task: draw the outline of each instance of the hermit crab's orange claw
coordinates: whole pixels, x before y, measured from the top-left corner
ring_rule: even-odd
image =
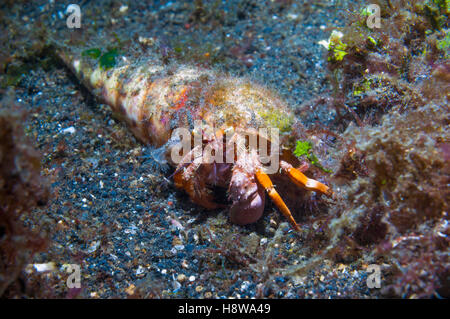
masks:
[[[191,178],[186,180],[183,176],[183,170],[178,171],[180,172],[175,173],[174,177],[174,183],[176,187],[183,189],[187,192],[193,202],[206,208],[207,209],[216,209],[221,206],[217,204],[213,201],[213,197],[206,189],[206,185],[201,181],[195,181]],[[195,187],[197,183],[197,187]]]
[[[300,229],[292,215],[289,209],[284,202],[276,190],[275,190],[271,180],[270,180],[269,176],[260,170],[257,170],[255,175],[258,181],[264,188],[267,192],[269,196],[279,209],[282,213],[289,221],[295,230],[300,231]]]
[[[293,182],[300,187],[304,188],[308,190],[319,192],[328,196],[332,196],[333,192],[328,186],[313,179],[309,178],[302,173],[291,165],[281,160],[280,164],[281,168],[285,171]]]

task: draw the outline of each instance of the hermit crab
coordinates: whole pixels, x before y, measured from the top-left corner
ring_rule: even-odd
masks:
[[[143,142],[163,150],[167,162],[176,168],[172,176],[176,186],[186,191],[192,201],[208,209],[215,209],[224,205],[216,202],[213,188],[226,190],[228,200],[231,204],[230,217],[233,223],[244,225],[257,221],[263,215],[266,193],[295,229],[300,229],[277,189],[283,189],[292,203],[298,202],[310,191],[329,196],[333,193],[328,186],[316,180],[306,177],[298,167],[301,163],[292,153],[292,144],[301,134],[302,126],[283,101],[269,89],[245,79],[220,74],[215,71],[200,67],[176,64],[164,65],[156,59],[144,58],[132,63],[124,56],[116,66],[109,69],[93,64],[86,56],[59,52],[61,58],[84,84],[103,102],[107,104],[126,121],[135,136]]]

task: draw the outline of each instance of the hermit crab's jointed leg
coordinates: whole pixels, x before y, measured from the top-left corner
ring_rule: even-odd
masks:
[[[295,230],[300,231],[300,229],[292,215],[289,209],[284,202],[278,193],[275,189],[269,176],[260,170],[256,170],[256,175],[258,182],[264,187],[267,192],[269,196],[279,209],[282,213],[288,220]]]
[[[295,168],[290,164],[284,161],[280,161],[280,165],[282,170],[288,174],[288,175],[295,184],[301,187],[311,191],[315,191],[323,194],[327,196],[332,196],[332,190],[328,186],[313,179],[306,177],[302,172]]]
[[[296,195],[298,191],[285,182],[292,182],[304,189],[331,196],[332,192],[328,186],[307,177],[299,170],[293,167],[300,163],[293,154],[293,144],[302,137],[303,127],[285,103],[273,92],[262,86],[245,79],[223,75],[211,70],[198,67],[174,64],[168,66],[157,60],[143,57],[138,61],[133,61],[124,56],[114,68],[106,70],[78,49],[71,53],[61,50],[58,54],[77,76],[99,99],[107,104],[124,119],[136,137],[143,142],[166,150],[167,161],[176,168],[173,178],[176,186],[186,191],[194,202],[208,209],[214,209],[223,206],[215,202],[212,190],[215,186],[226,190],[230,205],[230,221],[239,224],[253,223],[263,215],[266,193],[296,230],[300,229],[287,206],[275,188],[281,186]],[[257,148],[241,147],[245,152],[236,152],[224,142],[224,132],[231,132],[234,139],[242,132],[258,139],[283,148],[283,153],[274,161],[278,166],[275,172],[269,172],[262,158],[269,156]],[[200,122],[215,128],[214,133],[202,137],[199,145],[194,142],[178,162],[169,156],[174,148],[171,137],[177,128],[186,128],[189,134],[196,132],[195,123]],[[275,141],[260,131],[269,128],[279,131]],[[271,182],[271,174],[277,175],[277,186]],[[281,178],[278,168],[291,180]],[[285,196],[297,201],[302,197]]]
[[[328,196],[332,195],[331,189],[327,186],[313,179],[308,178],[301,172],[288,163],[280,160],[280,165],[282,170],[284,170],[295,184],[308,190],[317,191],[324,194]],[[275,189],[269,176],[261,170],[256,170],[256,176],[258,181],[265,189],[270,197],[282,213],[288,220],[293,227],[295,229],[299,231],[300,229],[292,215],[289,209],[284,202],[278,193]]]

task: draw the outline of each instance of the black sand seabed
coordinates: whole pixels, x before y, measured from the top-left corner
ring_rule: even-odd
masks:
[[[230,224],[226,210],[208,212],[190,202],[186,195],[176,190],[165,173],[149,157],[149,148],[139,143],[121,122],[115,119],[107,106],[97,103],[63,65],[37,65],[20,82],[15,91],[16,98],[29,112],[28,132],[44,155],[43,173],[51,182],[51,195],[48,207],[35,213],[36,220],[28,222],[51,234],[52,242],[47,252],[34,256],[33,264],[48,263],[54,270],[42,273],[28,266],[28,279],[41,287],[39,295],[45,297],[123,298],[129,296],[152,298],[340,298],[375,298],[379,290],[366,288],[367,273],[359,265],[335,264],[325,259],[296,274],[284,275],[284,270],[304,262],[312,256],[302,255],[302,242],[270,203],[266,208],[264,216],[258,223],[244,227]],[[346,1],[314,3],[290,1],[216,1],[214,5],[205,3],[203,9],[196,3],[158,1],[148,4],[125,1],[86,1],[82,2],[82,32],[111,28],[120,38],[141,36],[147,38],[154,37],[167,42],[169,51],[191,60],[190,51],[199,56],[207,52],[218,59],[213,66],[239,76],[249,77],[276,90],[293,108],[330,90],[326,75],[325,49],[317,43],[328,38],[332,29],[344,23],[344,10],[351,10]],[[64,12],[70,2],[34,1],[30,4],[4,6],[3,17],[11,21],[10,41],[28,42],[22,37],[19,41],[12,29],[31,37],[33,25],[39,20],[58,37],[71,36],[66,26]],[[81,268],[81,289],[67,289],[65,264],[79,264]],[[303,120],[306,126],[317,121],[325,124],[335,115],[328,108],[319,108]],[[226,244],[238,246],[232,255],[226,253]],[[213,13],[216,4],[221,9],[220,14]],[[39,40],[30,38],[29,44]]]

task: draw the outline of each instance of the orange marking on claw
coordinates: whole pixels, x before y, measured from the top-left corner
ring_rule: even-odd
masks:
[[[324,184],[316,180],[307,177],[301,172],[287,163],[281,163],[282,169],[284,169],[287,173],[290,178],[296,185],[306,189],[314,191],[319,192],[327,196],[331,196],[332,192],[330,188]]]

